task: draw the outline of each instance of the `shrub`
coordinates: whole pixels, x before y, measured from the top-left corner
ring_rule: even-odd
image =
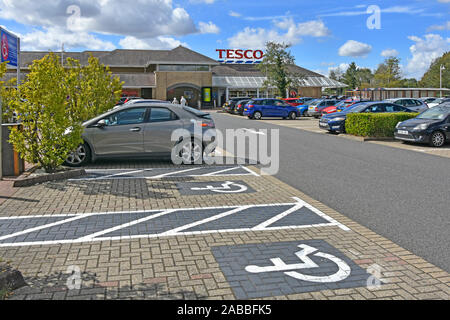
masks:
[[[403,113],[352,113],[348,114],[345,125],[347,133],[355,136],[372,137],[393,137],[396,125],[400,122],[417,117],[417,113]]]
[[[17,112],[17,118],[21,125],[21,129],[13,128],[10,135],[10,141],[21,155],[27,162],[38,164],[44,168],[47,173],[55,172],[73,150],[82,142],[83,122],[113,107],[120,97],[122,85],[118,77],[113,77],[109,69],[100,64],[96,58],[91,57],[87,66],[82,67],[76,60],[68,59],[69,68],[64,68],[55,54],[51,53],[40,60],[35,60],[32,65],[25,81],[20,85],[19,90],[10,90],[7,94],[8,108]]]

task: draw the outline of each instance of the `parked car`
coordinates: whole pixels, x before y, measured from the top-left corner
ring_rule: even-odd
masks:
[[[132,100],[138,100],[142,99],[141,97],[129,96],[124,96],[123,98],[122,96],[117,105],[122,105]]]
[[[321,117],[322,113],[322,110],[326,108],[334,105],[338,103],[340,101],[336,100],[329,99],[325,99],[323,100],[316,100],[309,104],[308,111],[308,115],[317,118]]]
[[[396,104],[390,103],[383,101],[377,102],[361,102],[354,105],[341,112],[325,115],[321,119],[319,123],[319,127],[330,132],[335,133],[345,133],[345,123],[347,114],[352,113],[376,113],[399,112],[412,112],[411,110],[402,106]]]
[[[236,103],[235,112],[235,114],[242,115],[244,114],[244,109],[245,105],[251,100],[241,100]]]
[[[424,111],[428,109],[428,105],[421,101],[422,100],[407,98],[401,98],[397,99],[389,99],[385,100],[385,101],[397,104],[405,107],[415,112],[420,112]]]
[[[443,103],[450,102],[450,98],[437,98],[437,99],[433,101],[434,102],[428,104],[429,108],[432,108],[439,105]]]
[[[282,99],[293,106],[297,106],[302,105],[310,101],[314,100],[314,98],[306,97],[303,97],[299,98],[292,98]]]
[[[366,100],[356,100],[348,99],[350,100],[345,100],[341,101],[334,105],[326,108],[322,110],[322,116],[326,114],[329,114],[342,111],[351,106],[355,104],[360,102],[364,102]]]
[[[223,107],[224,111],[225,111],[229,113],[234,113],[234,107],[235,109],[236,102],[238,102],[242,100],[248,99],[248,100],[252,99],[249,97],[239,97],[235,98],[232,98],[227,101],[224,105]]]
[[[423,97],[418,100],[420,100],[428,105],[428,104],[432,103],[437,99],[439,98],[436,97]]]
[[[124,157],[128,158],[147,157],[170,158],[173,148],[177,147],[179,151],[178,156],[185,161],[192,163],[202,160],[204,151],[213,151],[215,147],[210,143],[215,143],[215,125],[210,114],[188,107],[183,107],[179,105],[154,103],[143,103],[141,104],[126,104],[119,108],[110,111],[84,123],[83,142],[76,151],[70,154],[66,160],[67,166],[78,167],[101,158],[109,158]],[[172,133],[177,129],[184,129],[192,135],[186,139],[181,139],[177,142],[172,142]],[[200,125],[205,135],[203,138],[196,136],[195,124]]]
[[[297,108],[292,106],[284,101],[279,99],[253,99],[247,103],[244,108],[244,115],[251,119],[261,120],[264,117],[280,117],[286,119],[294,120],[301,115],[300,114]]]
[[[301,117],[307,117],[308,108],[309,106],[305,104],[297,106],[297,108]]]
[[[116,109],[123,106],[124,105],[136,104],[149,103],[169,103],[166,101],[151,99],[133,99],[121,105],[117,105],[113,108]]]
[[[442,147],[446,141],[450,141],[450,103],[445,103],[427,110],[417,116],[416,118],[407,120],[403,122],[398,123],[395,130],[395,138],[399,140],[420,143],[428,143],[434,147]]]

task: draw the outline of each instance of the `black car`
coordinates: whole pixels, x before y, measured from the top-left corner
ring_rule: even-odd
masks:
[[[450,103],[445,103],[427,110],[420,114],[415,118],[397,124],[395,131],[395,138],[399,140],[420,143],[428,143],[434,147],[442,147],[445,143],[445,142],[450,140]]]
[[[234,109],[234,113],[239,115],[243,115],[244,111],[244,106],[251,100],[241,100],[237,102]]]
[[[352,113],[382,113],[405,112],[412,112],[411,110],[399,105],[394,104],[385,102],[360,102],[362,103],[357,103],[341,112],[334,113],[326,115],[322,117],[319,123],[319,128],[335,133],[345,133],[345,123],[347,114]]]
[[[224,111],[228,112],[229,113],[233,113],[235,112],[234,108],[235,110],[236,103],[242,100],[249,100],[252,98],[248,97],[239,97],[235,98],[232,98],[227,101],[223,107]]]

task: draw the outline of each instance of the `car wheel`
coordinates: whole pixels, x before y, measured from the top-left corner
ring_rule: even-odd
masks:
[[[69,166],[70,167],[79,167],[83,166],[87,164],[91,161],[91,150],[89,146],[85,143],[80,145],[77,149],[69,155],[65,161],[65,165]]]
[[[297,116],[295,112],[291,112],[289,115],[289,119],[292,120],[296,120]]]
[[[192,139],[191,141],[182,142],[180,150],[179,155],[184,164],[198,164],[203,162],[203,154],[204,152],[202,144],[197,140],[196,139]]]
[[[307,117],[307,111],[304,111],[302,114],[303,117]]]
[[[434,131],[436,132],[433,132],[430,138],[430,145],[434,147],[442,147],[445,143],[445,135],[443,132],[439,131]]]
[[[262,119],[262,115],[261,112],[258,111],[254,113],[253,118],[257,120],[261,120]]]

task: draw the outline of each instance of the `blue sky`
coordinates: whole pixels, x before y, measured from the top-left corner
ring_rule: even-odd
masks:
[[[238,1],[232,0],[133,0],[124,3],[118,0],[56,0],[42,1],[22,0],[18,1],[0,0],[0,24],[21,36],[23,48],[27,50],[58,50],[64,42],[66,51],[87,50],[111,50],[115,48],[140,49],[170,49],[181,44],[213,58],[217,58],[216,48],[262,48],[266,41],[282,41],[292,43],[291,49],[298,65],[327,75],[331,69],[339,67],[344,70],[350,62],[355,61],[358,66],[374,68],[388,55],[397,55],[401,60],[404,76],[420,78],[434,59],[450,49],[450,0],[425,0],[371,1],[367,2],[350,0],[333,1],[329,0]],[[367,20],[373,16],[367,13],[368,6],[377,6],[380,10],[380,28],[371,29],[367,28]]]

